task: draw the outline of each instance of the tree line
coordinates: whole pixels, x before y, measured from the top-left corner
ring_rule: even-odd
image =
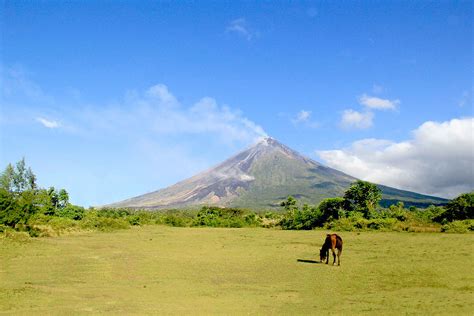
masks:
[[[369,228],[378,229],[382,228],[400,230],[408,230],[411,225],[415,225],[428,227],[432,224],[440,224],[447,229],[452,228],[459,231],[474,231],[474,192],[462,194],[447,203],[445,207],[431,206],[425,209],[418,209],[414,207],[405,208],[402,201],[383,209],[379,204],[382,197],[382,192],[375,184],[357,179],[341,197],[324,199],[317,207],[306,204],[298,206],[297,200],[290,196],[281,205],[286,211],[284,218],[280,222],[281,227],[285,229],[312,229],[318,227],[323,227],[331,229],[349,230]]]
[[[379,203],[383,194],[375,184],[359,180],[353,183],[341,197],[327,198],[317,205],[301,204],[291,196],[281,203],[282,210],[278,212],[273,211],[257,212],[246,209],[205,206],[198,210],[176,210],[156,211],[106,208],[102,209],[84,208],[70,203],[68,193],[65,189],[47,188],[38,188],[35,175],[22,159],[14,165],[9,164],[0,175],[0,233],[8,230],[23,231],[32,236],[44,236],[59,234],[64,231],[81,229],[106,231],[115,229],[128,228],[135,225],[158,224],[174,226],[245,227],[269,227],[285,229],[305,229],[324,228],[334,230],[387,230],[410,231],[440,231],[461,232],[474,231],[474,192],[462,194],[449,202],[445,207],[431,206],[425,209],[420,209],[413,207],[405,208],[402,201],[383,209]]]

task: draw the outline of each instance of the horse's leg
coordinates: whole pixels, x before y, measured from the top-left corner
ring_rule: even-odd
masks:
[[[326,264],[328,264],[329,260],[329,250],[330,249],[326,250]]]
[[[337,252],[338,260],[338,266],[340,266],[340,258],[342,250],[338,249],[338,254]]]
[[[336,260],[336,253],[333,247],[331,250],[332,251],[333,259],[333,266]]]

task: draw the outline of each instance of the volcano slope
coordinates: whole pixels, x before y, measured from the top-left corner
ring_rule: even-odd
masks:
[[[118,207],[150,209],[195,208],[205,205],[259,209],[272,209],[278,207],[280,202],[290,195],[305,203],[317,204],[325,198],[342,196],[351,184],[358,179],[351,176],[321,164],[300,154],[272,138],[265,138],[253,146],[228,159],[215,167],[166,188],[109,205],[111,207]],[[407,206],[416,206],[420,207],[447,203],[445,199],[416,193],[379,185],[383,193],[382,206],[402,201]]]

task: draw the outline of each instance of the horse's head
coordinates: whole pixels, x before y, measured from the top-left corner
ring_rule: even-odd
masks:
[[[320,252],[320,260],[322,263],[325,259],[326,261],[326,253],[328,252],[324,251],[323,250],[321,247]]]

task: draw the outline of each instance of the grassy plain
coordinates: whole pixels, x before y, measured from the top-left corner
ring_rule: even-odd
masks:
[[[326,231],[285,231],[265,229],[175,228],[160,226],[148,226],[106,233],[85,233],[54,238],[36,238],[23,243],[0,238],[0,313],[15,314],[211,314],[420,314],[472,315],[474,309],[474,234],[387,233],[381,232],[341,233],[345,244],[340,267],[319,263],[318,252]]]

